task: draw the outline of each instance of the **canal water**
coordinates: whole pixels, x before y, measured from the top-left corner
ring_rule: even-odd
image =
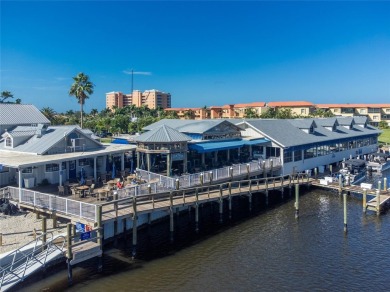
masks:
[[[96,261],[92,260],[74,268],[74,285],[68,289],[65,264],[47,271],[45,277],[30,280],[23,285],[22,290],[27,291],[216,291],[322,291],[326,290],[349,291],[368,291],[389,290],[388,280],[390,269],[390,212],[377,217],[375,213],[369,212],[364,216],[361,200],[352,196],[348,196],[348,234],[343,233],[343,200],[335,193],[312,188],[307,191],[301,186],[300,215],[298,221],[294,217],[294,202],[285,191],[283,202],[280,192],[273,192],[270,206],[265,208],[264,194],[254,195],[252,211],[249,215],[247,197],[238,198],[233,202],[234,210],[231,220],[227,211],[221,224],[217,205],[208,204],[200,209],[201,224],[199,234],[194,231],[194,213],[182,213],[176,220],[174,239],[172,243],[169,234],[169,222],[165,221],[140,231],[138,252],[136,261],[131,260],[131,237],[126,241],[120,239],[117,246],[112,245],[105,253],[103,260],[103,273],[97,273]],[[390,171],[384,175],[390,179]],[[372,180],[377,181],[376,175]]]

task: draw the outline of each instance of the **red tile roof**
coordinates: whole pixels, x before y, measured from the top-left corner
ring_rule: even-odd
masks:
[[[265,102],[251,102],[253,103],[249,103],[235,104],[234,107],[236,108],[240,108],[257,107],[265,107]]]
[[[321,108],[390,108],[390,104],[317,104],[316,107]]]
[[[270,107],[301,107],[314,106],[314,104],[310,102],[304,101],[282,101],[280,102],[269,102],[266,104]]]

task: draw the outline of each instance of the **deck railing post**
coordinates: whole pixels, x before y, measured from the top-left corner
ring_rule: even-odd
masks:
[[[383,190],[386,192],[387,190],[387,177],[385,177],[384,180]]]

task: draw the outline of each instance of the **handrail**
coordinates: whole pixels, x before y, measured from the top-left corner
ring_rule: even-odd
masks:
[[[14,275],[20,281],[24,279],[24,276],[29,263],[33,260],[40,263],[44,266],[46,264],[47,256],[53,252],[57,249],[63,252],[63,250],[66,240],[65,236],[59,234],[55,239],[53,233],[54,232],[46,232],[37,237],[35,240],[19,248],[13,252],[14,256],[12,262],[4,268],[0,266],[0,272],[1,276],[0,287],[1,287],[3,283],[6,276],[10,274]],[[39,238],[48,235],[46,234],[51,234],[51,238],[40,246],[38,248],[40,249],[44,249],[44,251],[38,252],[37,248],[38,242],[40,242]],[[20,250],[24,247],[28,246],[35,241],[35,244],[32,251],[26,254]],[[21,276],[15,273],[14,270],[20,267],[19,263],[22,263],[24,260],[24,265],[23,272]],[[52,243],[59,238],[63,239],[61,247],[58,247],[56,243]],[[42,262],[37,256],[43,253],[45,253],[45,256]],[[22,255],[22,258],[17,259],[15,258],[19,250]]]

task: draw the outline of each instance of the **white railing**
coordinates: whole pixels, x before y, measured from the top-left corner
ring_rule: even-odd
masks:
[[[152,187],[152,193],[156,184],[159,191],[170,190],[174,190],[176,187],[176,180],[179,180],[179,186],[182,188],[186,188],[196,186],[201,184],[202,176],[203,178],[203,184],[208,183],[211,181],[218,181],[232,177],[241,176],[247,174],[249,169],[250,173],[256,172],[263,173],[263,164],[267,170],[271,170],[271,163],[273,168],[281,166],[281,161],[279,157],[273,157],[268,159],[248,162],[249,163],[239,164],[193,174],[183,175],[177,178],[173,178],[139,169],[137,169],[137,174],[139,178],[149,183]]]
[[[62,213],[66,215],[76,216],[82,218],[91,220],[95,220],[96,210],[96,205],[79,201],[50,194],[43,193],[27,189],[14,187],[8,187],[8,189],[10,198],[21,203],[22,203],[48,210]]]

